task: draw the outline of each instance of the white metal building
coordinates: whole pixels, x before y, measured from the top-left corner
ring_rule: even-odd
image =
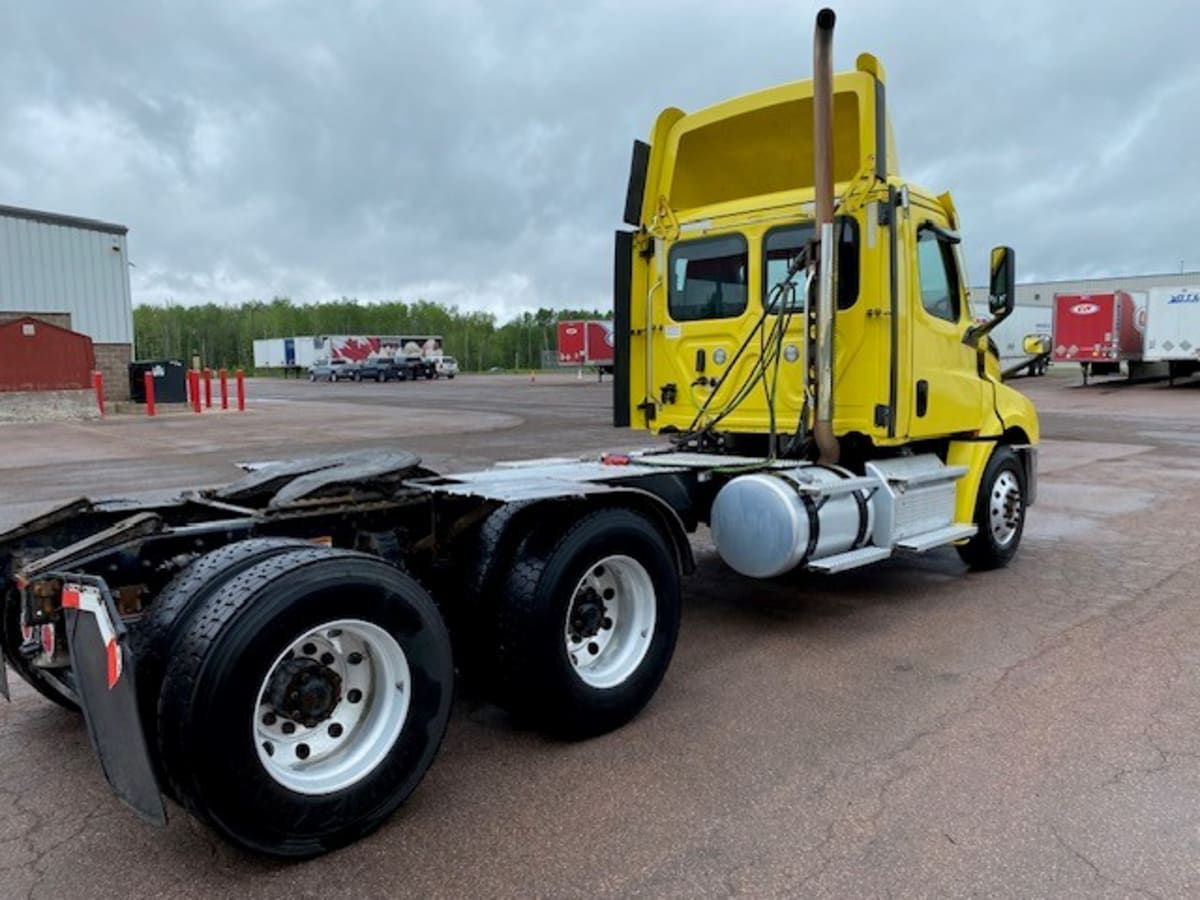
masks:
[[[1118,276],[1070,280],[1034,282],[1018,284],[1016,302],[1018,306],[1031,306],[1052,307],[1055,294],[1107,293],[1114,290],[1135,291],[1145,291],[1153,287],[1184,285],[1200,283],[1200,272],[1193,271],[1180,273],[1166,273],[1132,276]],[[988,285],[970,287],[972,303],[987,303]]]
[[[128,363],[132,360],[134,333],[125,226],[96,220],[0,205],[0,320],[8,320],[30,314],[89,336],[94,344],[97,368],[105,374],[106,394],[119,400],[128,396]]]

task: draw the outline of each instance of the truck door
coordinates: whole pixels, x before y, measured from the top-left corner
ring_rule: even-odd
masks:
[[[984,413],[984,383],[978,373],[976,352],[961,341],[971,321],[955,249],[958,239],[943,220],[914,206],[915,234],[909,308],[911,367],[909,435],[914,438],[940,436],[979,429]]]

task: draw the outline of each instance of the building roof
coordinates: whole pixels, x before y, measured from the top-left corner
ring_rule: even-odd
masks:
[[[91,219],[55,213],[4,205],[0,205],[0,217],[19,218],[49,224],[90,230],[119,235],[125,235],[128,231],[128,226]]]

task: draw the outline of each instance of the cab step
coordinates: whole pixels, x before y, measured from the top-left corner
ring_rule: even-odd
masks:
[[[905,538],[896,543],[897,549],[918,553],[922,553],[935,548],[961,540],[969,539],[977,533],[977,526],[973,524],[955,523],[955,524]]]
[[[881,561],[891,556],[891,550],[881,547],[869,546],[815,560],[809,563],[806,568],[811,571],[829,574],[845,571]]]

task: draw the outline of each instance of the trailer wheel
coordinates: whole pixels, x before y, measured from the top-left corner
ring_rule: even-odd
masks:
[[[632,510],[611,507],[588,514],[564,533],[549,530],[530,533],[518,548],[503,589],[496,629],[497,700],[507,707],[566,737],[581,738],[604,733],[625,724],[645,706],[662,680],[674,650],[680,619],[679,575],[674,548],[650,519]]]
[[[416,787],[439,748],[449,715],[453,677],[449,639],[434,602],[415,580],[375,557],[341,550],[309,548],[271,557],[249,568],[206,597],[180,641],[166,672],[159,707],[159,740],[163,763],[174,790],[186,808],[240,847],[279,857],[311,857],[354,841],[380,825]]]
[[[1026,482],[1024,470],[1015,452],[1009,447],[1002,445],[995,449],[985,469],[980,484],[975,513],[976,535],[966,543],[957,547],[960,556],[972,569],[985,570],[1005,567],[1016,553],[1022,537],[1026,511]]]
[[[204,599],[234,577],[264,559],[311,545],[307,541],[285,538],[259,538],[235,542],[203,555],[182,569],[159,593],[149,612],[131,633],[131,640],[137,662],[136,683],[141,716],[148,747],[156,748],[157,711],[163,675],[177,640],[192,620],[195,610]]]

